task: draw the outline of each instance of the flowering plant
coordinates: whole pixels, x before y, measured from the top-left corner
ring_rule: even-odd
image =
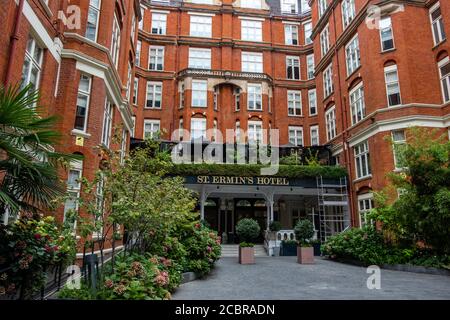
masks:
[[[167,258],[157,256],[133,254],[129,256],[119,256],[115,265],[115,272],[106,275],[103,287],[99,293],[97,298],[111,300],[122,299],[133,300],[170,299],[170,294],[171,288],[178,285],[177,280],[171,277],[172,270],[174,267],[171,260]]]
[[[185,247],[186,253],[185,271],[190,271],[195,272],[201,275],[205,275],[210,272],[214,264],[214,262],[218,260],[221,254],[221,240],[215,231],[213,231],[204,225],[199,223],[196,223],[186,226],[181,240]]]
[[[46,277],[46,273],[50,267],[73,260],[75,256],[76,245],[74,236],[66,229],[62,229],[55,221],[53,217],[38,217],[25,215],[12,224],[7,226],[0,225],[0,269],[7,270],[0,275],[0,295],[5,294],[14,295],[18,288],[23,286],[24,298],[29,297],[34,293],[45,283]]]

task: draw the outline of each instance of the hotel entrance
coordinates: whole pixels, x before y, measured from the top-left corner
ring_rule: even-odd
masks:
[[[234,243],[238,240],[235,235],[235,227],[238,221],[245,218],[250,218],[257,221],[261,229],[261,233],[256,242],[259,243],[263,243],[264,239],[263,233],[267,226],[267,210],[266,201],[263,199],[254,199],[250,198],[246,199],[234,199],[222,200],[219,198],[210,198],[206,200],[204,208],[205,217],[205,221],[212,229],[217,231],[222,236],[226,233],[227,242]]]
[[[260,243],[264,243],[264,238],[263,233],[266,228],[267,224],[267,210],[266,201],[263,199],[235,199],[234,217],[234,221],[238,222],[242,219],[246,218],[250,218],[256,220],[260,226],[261,232],[256,242]]]

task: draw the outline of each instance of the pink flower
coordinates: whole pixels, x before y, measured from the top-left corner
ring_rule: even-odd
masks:
[[[16,287],[14,283],[13,283],[9,285],[7,289],[8,294],[9,293],[13,293],[15,291]]]
[[[209,246],[208,245],[207,250],[209,253],[212,251],[212,248]]]
[[[157,285],[162,286],[164,286],[168,284],[169,282],[169,276],[167,272],[163,271],[162,271],[155,276],[154,281]]]
[[[36,240],[40,240],[42,236],[38,233],[34,235],[34,237]]]
[[[115,293],[119,295],[124,295],[122,294],[126,291],[126,287],[122,284],[121,284],[117,286],[116,286],[114,290]]]
[[[171,266],[172,262],[171,264],[171,260],[164,257],[161,258],[161,263],[166,267],[167,267]]]
[[[158,264],[158,259],[155,257],[153,257],[148,260],[153,264]]]
[[[26,242],[24,241],[18,241],[16,245],[16,248],[20,250],[22,250],[26,248],[27,246]]]
[[[29,267],[28,261],[24,260],[26,259],[21,259],[19,262],[19,268],[23,270],[28,269]]]
[[[200,223],[196,223],[195,226],[196,229],[200,229],[201,225]]]
[[[110,289],[114,286],[114,282],[110,279],[107,279],[105,282],[105,287],[109,288]]]

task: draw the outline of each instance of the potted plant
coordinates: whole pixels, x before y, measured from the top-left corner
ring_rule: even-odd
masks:
[[[312,247],[313,245],[314,256],[320,256],[321,254],[321,241],[318,239],[316,239],[311,241]]]
[[[295,236],[298,242],[297,253],[297,257],[298,263],[303,264],[314,264],[314,250],[309,241],[313,237],[314,233],[314,226],[311,221],[306,219],[301,219],[303,220],[299,220],[294,229]]]
[[[260,227],[257,221],[253,219],[244,218],[238,222],[236,228],[236,232],[239,238],[240,243],[239,248],[239,264],[254,264],[254,245],[253,241],[259,236],[260,232]]]

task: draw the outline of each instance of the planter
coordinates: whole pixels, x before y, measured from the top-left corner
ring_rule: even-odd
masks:
[[[283,256],[296,256],[297,254],[297,244],[295,243],[283,243],[281,244],[280,255]]]
[[[297,260],[299,264],[314,264],[314,248],[312,247],[297,247]]]
[[[242,264],[253,264],[255,263],[254,252],[254,247],[239,247],[239,263]]]
[[[319,243],[314,243],[313,246],[314,252],[314,256],[321,256],[321,244]]]
[[[273,247],[273,256],[280,256],[280,247]]]

